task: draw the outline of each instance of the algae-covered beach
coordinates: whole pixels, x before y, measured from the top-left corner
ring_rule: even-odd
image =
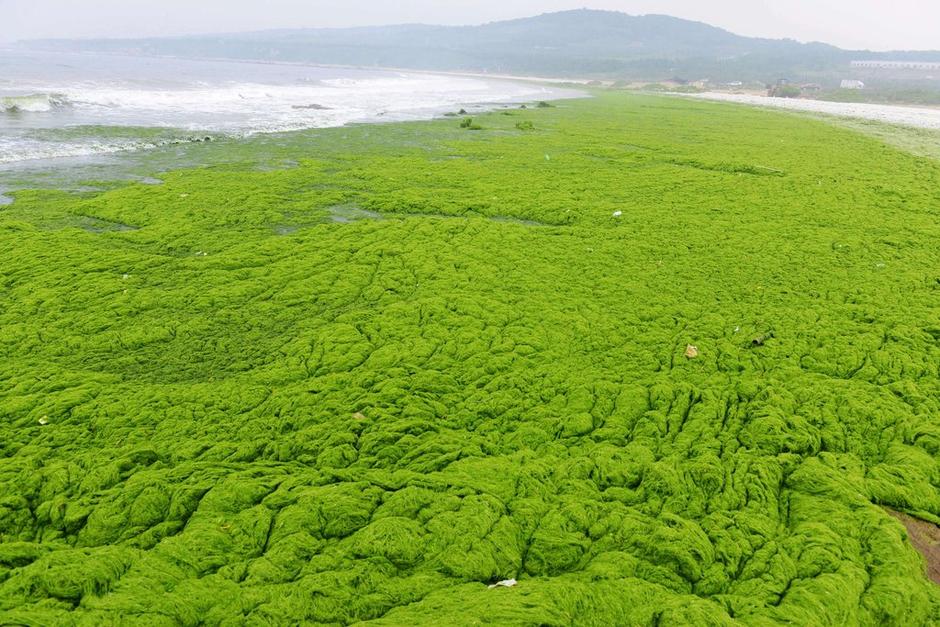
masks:
[[[196,145],[202,167],[150,173],[160,184],[98,184],[94,191],[19,190],[0,214],[0,623],[40,625],[472,624],[535,625],[925,625],[940,622],[940,595],[898,516],[940,523],[940,162],[823,121],[709,102],[598,92],[595,97],[437,121],[354,126]]]

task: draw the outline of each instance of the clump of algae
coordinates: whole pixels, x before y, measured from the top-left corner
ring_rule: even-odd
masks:
[[[464,133],[451,120],[300,133],[271,151],[298,164],[289,169],[259,169],[251,142],[199,146],[228,155],[230,163],[161,174],[162,185],[126,185],[91,194],[20,190],[0,220],[0,622],[39,624],[425,623],[586,624],[931,624],[940,620],[940,597],[901,526],[881,506],[940,522],[940,364],[937,257],[940,166],[845,130],[769,112],[665,99],[614,94],[526,113],[537,132],[519,132],[510,116],[485,115],[480,132]]]

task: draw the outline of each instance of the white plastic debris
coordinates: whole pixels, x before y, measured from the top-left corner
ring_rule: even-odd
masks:
[[[515,586],[518,582],[514,579],[507,579],[488,586],[489,589],[493,589],[499,587],[505,587],[510,588]]]
[[[48,425],[49,421],[47,416],[42,416],[38,421],[39,425],[43,426]]]
[[[122,278],[124,279],[122,280],[128,280],[130,278],[130,274],[125,273]]]
[[[621,217],[623,212],[618,210],[613,213],[613,217]]]

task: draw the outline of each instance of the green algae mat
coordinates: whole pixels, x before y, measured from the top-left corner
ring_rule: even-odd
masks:
[[[601,94],[591,99],[433,122],[351,127],[198,147],[212,166],[158,174],[160,185],[125,184],[88,192],[20,191],[0,213],[0,624],[50,625],[476,624],[531,625],[926,625],[940,622],[940,594],[894,511],[934,524],[940,519],[940,164],[843,128],[775,112],[654,97]]]

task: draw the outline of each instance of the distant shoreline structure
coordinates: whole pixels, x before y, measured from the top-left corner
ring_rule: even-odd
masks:
[[[857,60],[851,62],[851,67],[861,69],[904,69],[927,70],[936,70],[940,71],[940,62],[904,61],[872,60]]]

